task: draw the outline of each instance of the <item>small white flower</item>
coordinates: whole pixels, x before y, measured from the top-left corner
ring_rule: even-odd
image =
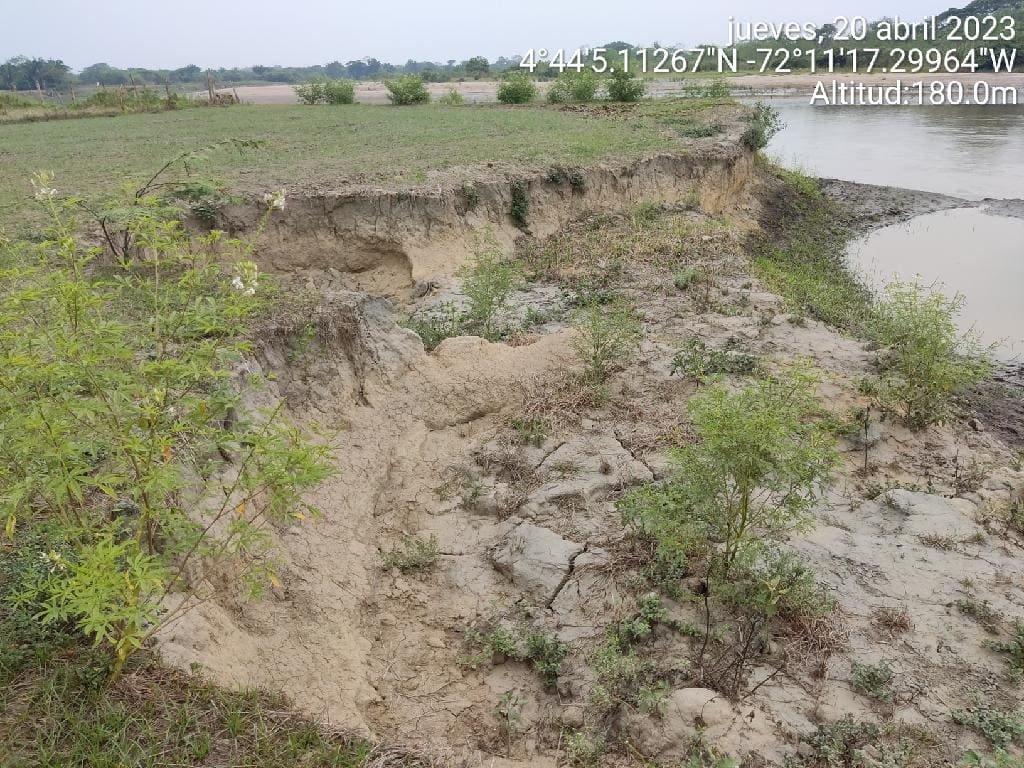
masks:
[[[252,261],[242,261],[238,263],[237,268],[239,273],[234,276],[231,283],[234,289],[245,293],[245,295],[251,296],[255,295],[258,283],[258,265]]]
[[[36,200],[40,202],[51,200],[57,195],[57,190],[51,186],[54,178],[54,173],[41,171],[34,174],[30,180],[33,190],[33,195]]]
[[[283,187],[282,189],[272,192],[265,193],[263,199],[265,204],[272,209],[283,210],[285,207],[286,191]]]
[[[40,554],[40,558],[48,567],[49,573],[54,573],[59,570],[61,571],[66,570],[66,564],[61,555],[61,554],[51,549],[49,552]]]

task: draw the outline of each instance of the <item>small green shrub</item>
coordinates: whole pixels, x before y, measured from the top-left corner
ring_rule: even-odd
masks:
[[[462,289],[468,300],[468,306],[462,322],[465,329],[491,341],[495,341],[502,337],[507,330],[501,323],[499,317],[519,279],[519,272],[514,263],[503,258],[496,245],[490,243],[478,249],[471,262],[461,271]]]
[[[707,561],[708,581],[727,583],[735,565],[747,570],[777,541],[795,531],[804,530],[813,522],[810,512],[836,460],[833,437],[812,417],[821,409],[815,393],[816,378],[804,370],[792,369],[779,376],[760,379],[735,392],[720,383],[691,398],[687,405],[697,442],[677,450],[671,457],[673,473],[668,481],[635,490],[619,501],[623,515],[656,541],[660,552],[668,559],[683,560],[692,556]]]
[[[751,150],[760,150],[767,146],[773,137],[785,127],[780,114],[777,109],[762,102],[757,102],[747,118],[747,126],[741,135],[741,142]]]
[[[590,306],[578,311],[573,318],[573,326],[577,333],[572,343],[577,355],[584,365],[584,378],[592,384],[599,385],[606,381],[612,370],[626,361],[638,346],[641,338],[641,325],[632,307],[623,304],[607,306]]]
[[[547,685],[553,687],[561,670],[561,666],[570,649],[568,644],[560,640],[554,634],[540,633],[531,633],[526,637],[524,657],[531,661],[536,672],[541,675]]]
[[[635,102],[640,100],[644,95],[646,88],[644,81],[634,77],[627,71],[622,68],[614,72],[607,81],[607,89],[609,100],[616,102]]]
[[[438,103],[445,106],[459,106],[465,104],[465,99],[461,93],[453,88],[437,100]]]
[[[528,188],[525,180],[517,178],[510,181],[511,202],[510,213],[513,220],[519,228],[524,230],[528,229],[529,223],[529,218],[530,200]]]
[[[756,564],[742,566],[734,575],[731,581],[720,586],[720,594],[724,602],[745,612],[769,618],[777,616],[785,620],[790,620],[828,616],[835,611],[835,603],[818,584],[814,571],[797,556],[771,548],[766,550]]]
[[[994,634],[998,632],[1003,618],[1001,613],[992,607],[988,600],[980,601],[972,597],[967,597],[956,600],[956,606],[960,612],[974,620],[987,631]]]
[[[325,80],[321,79],[312,79],[304,83],[293,87],[293,88],[301,104],[313,105],[325,103]]]
[[[385,80],[384,84],[388,91],[388,97],[394,105],[412,105],[430,102],[430,95],[421,76],[413,74],[407,74],[391,79]]]
[[[504,78],[498,86],[497,97],[499,102],[506,104],[524,104],[533,100],[537,92],[537,88],[532,78],[527,73],[514,73]]]
[[[680,291],[686,291],[701,275],[700,270],[693,267],[685,267],[675,272],[673,276],[673,284],[676,289]]]
[[[658,216],[661,209],[658,203],[650,200],[644,200],[635,205],[631,214],[631,221],[634,227],[639,228],[654,221]]]
[[[952,397],[964,388],[985,378],[990,373],[989,350],[981,346],[973,335],[959,333],[954,320],[964,302],[960,294],[951,299],[936,290],[924,287],[917,282],[905,283],[896,280],[887,287],[885,298],[876,305],[870,321],[870,330],[875,342],[890,349],[890,357],[884,361],[884,370],[877,384],[881,405],[901,414],[912,428],[920,428],[942,420],[948,415]]]
[[[819,725],[816,732],[806,739],[816,761],[815,765],[819,765],[823,768],[851,768],[861,765],[867,747],[875,747],[881,736],[880,728],[875,723],[855,721],[850,715],[837,722]]]
[[[355,85],[353,81],[344,79],[334,80],[323,78],[314,78],[301,85],[294,86],[294,90],[301,103],[309,105],[324,104],[331,104],[335,105],[350,104],[354,102]]]
[[[548,182],[554,184],[568,183],[574,193],[581,194],[586,191],[586,178],[583,172],[578,169],[567,169],[560,167],[554,167],[548,172],[547,179]]]
[[[292,524],[317,511],[304,501],[304,493],[332,473],[327,448],[315,444],[285,418],[283,407],[255,414],[245,408],[235,365],[251,348],[252,323],[267,306],[258,265],[249,259],[255,243],[225,238],[221,232],[191,238],[176,217],[176,210],[153,194],[155,186],[174,189],[173,174],[196,157],[187,152],[171,162],[142,189],[114,198],[96,212],[121,247],[97,269],[101,251],[76,230],[76,202],[59,197],[48,173],[32,178],[36,197],[51,218],[50,236],[38,243],[0,242],[5,285],[0,297],[4,331],[0,359],[0,517],[10,538],[39,524],[57,526],[53,547],[42,554],[48,564],[17,596],[42,625],[71,625],[116,656],[113,674],[166,622],[216,593],[208,582],[192,582],[193,563],[205,558],[228,560],[253,597],[277,580],[268,526]],[[256,229],[260,232],[285,199],[274,196]],[[183,598],[175,611],[166,611],[163,598],[174,591]]]
[[[715,136],[721,134],[724,130],[724,126],[718,122],[710,123],[695,123],[683,126],[679,130],[680,135],[689,138],[705,138]]]
[[[877,664],[861,664],[854,661],[852,665],[851,684],[853,690],[863,695],[880,701],[887,702],[891,701],[893,696],[892,687],[894,676],[892,668],[884,662]]]
[[[464,335],[463,315],[455,304],[451,302],[444,302],[437,307],[429,314],[423,317],[411,318],[405,321],[404,326],[417,334],[423,342],[426,351],[433,351],[447,338]]]
[[[13,109],[35,107],[39,106],[39,103],[22,97],[16,94],[4,93],[0,93],[0,110],[7,109]]]
[[[431,351],[447,338],[463,335],[477,335],[496,342],[510,330],[501,320],[501,316],[507,305],[508,296],[514,289],[519,278],[519,271],[513,263],[504,259],[494,243],[486,243],[478,249],[473,258],[460,273],[462,281],[462,290],[467,299],[467,308],[462,312],[451,302],[442,303],[425,316],[408,319],[404,325],[419,335],[427,351]]]
[[[957,765],[967,768],[1024,768],[1024,756],[1013,756],[1002,750],[998,750],[990,756],[974,751],[970,751],[964,754]]]
[[[510,424],[517,434],[520,444],[531,445],[535,447],[539,447],[543,444],[547,437],[546,432],[546,426],[543,418],[539,417],[534,417],[530,418],[513,418]]]
[[[383,559],[383,567],[387,569],[396,568],[403,573],[418,570],[424,570],[436,564],[440,553],[438,541],[436,535],[432,534],[427,538],[408,535],[404,536],[402,544],[387,552]]]
[[[355,83],[351,80],[343,79],[327,80],[324,86],[324,97],[327,104],[336,105],[346,105],[354,103],[355,87]]]
[[[725,78],[720,77],[707,82],[695,84],[687,87],[686,92],[689,97],[713,100],[720,100],[729,99],[731,95],[730,89]]]
[[[591,70],[585,69],[579,72],[571,71],[564,71],[550,87],[547,94],[548,101],[552,103],[585,103],[593,101],[600,83],[598,76]]]
[[[681,372],[700,382],[704,382],[710,377],[721,374],[751,375],[757,371],[758,361],[754,355],[733,349],[719,349],[710,347],[700,339],[692,337],[672,359],[672,373]]]
[[[566,735],[565,746],[566,757],[569,765],[581,767],[596,765],[605,748],[605,741],[600,735],[587,731],[577,731]]]
[[[958,724],[970,727],[982,735],[996,748],[1005,749],[1015,743],[1024,745],[1024,716],[1019,712],[1001,711],[980,703],[965,709],[951,712],[952,719]]]
[[[991,643],[992,650],[1006,654],[1008,663],[1015,676],[1019,677],[1024,675],[1024,621],[1018,619],[1014,624],[1012,637],[1006,641]]]

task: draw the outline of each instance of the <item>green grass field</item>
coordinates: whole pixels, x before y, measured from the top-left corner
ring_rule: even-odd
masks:
[[[6,182],[0,186],[0,223],[11,227],[31,205],[29,178],[37,170],[54,171],[60,193],[89,198],[145,178],[166,159],[226,138],[259,139],[265,147],[242,156],[226,152],[216,155],[208,171],[236,189],[256,190],[280,187],[336,189],[360,183],[390,187],[416,186],[431,180],[434,172],[491,162],[500,170],[554,164],[581,165],[611,157],[628,157],[676,145],[670,116],[693,113],[708,104],[692,100],[677,102],[651,102],[605,116],[537,107],[505,108],[497,106],[445,107],[390,107],[358,105],[340,107],[246,106],[218,109],[198,109],[97,118],[0,125],[0,172]]]

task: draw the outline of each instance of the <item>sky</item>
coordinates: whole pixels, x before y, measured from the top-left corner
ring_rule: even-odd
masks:
[[[497,4],[479,0],[388,0],[381,2],[334,0],[147,0],[50,0],[43,7],[19,0],[0,0],[0,61],[19,55],[59,58],[75,70],[102,61],[118,67],[175,68],[189,64],[215,68],[257,64],[299,66],[372,57],[398,64],[409,59],[439,61],[482,55],[490,59],[521,54],[530,48],[571,48],[621,39],[636,44],[725,43],[728,20],[825,23],[837,15],[875,17],[892,16],[914,21],[947,9],[950,0],[776,0],[767,4],[764,0],[509,0]]]

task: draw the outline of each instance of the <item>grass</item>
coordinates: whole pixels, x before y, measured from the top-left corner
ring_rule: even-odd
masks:
[[[346,735],[324,731],[313,722],[290,712],[288,702],[278,695],[256,690],[235,692],[216,687],[200,677],[166,669],[151,661],[142,663],[108,688],[87,661],[90,652],[79,649],[23,674],[0,691],[0,764],[11,767],[116,768],[123,766],[246,766],[257,768],[282,766],[353,768],[364,765],[371,747]]]
[[[400,110],[365,104],[339,107],[273,106],[239,106],[222,109],[195,109],[82,120],[0,125],[0,166],[7,183],[0,185],[0,221],[7,226],[28,207],[30,199],[29,176],[38,169],[55,171],[60,191],[88,198],[105,192],[122,179],[137,183],[151,173],[155,162],[232,136],[265,141],[265,149],[241,157],[225,155],[213,158],[209,169],[234,187],[256,185],[261,189],[303,186],[323,182],[347,181],[410,187],[426,183],[431,173],[492,162],[500,170],[552,164],[583,164],[614,156],[629,157],[676,145],[666,124],[678,114],[694,115],[714,102],[676,102],[643,104],[607,117],[542,107],[454,106],[427,105]]]
[[[855,335],[863,335],[871,304],[871,295],[847,267],[844,260],[845,247],[852,234],[841,222],[842,216],[836,205],[825,197],[814,180],[799,172],[774,167],[769,169],[775,178],[776,187],[771,198],[773,203],[762,222],[765,233],[757,236],[751,247],[755,255],[754,265],[757,275],[784,297],[791,311],[798,316],[808,316]]]
[[[14,541],[0,543],[0,765],[9,768],[99,768],[187,766],[245,766],[249,768],[273,768],[284,765],[308,768],[363,768],[372,746],[341,732],[330,731],[297,714],[283,695],[261,690],[230,691],[214,685],[200,675],[168,669],[146,650],[132,657],[122,676],[110,682],[113,654],[104,646],[90,648],[71,623],[59,622],[43,626],[31,618],[37,607],[14,604],[12,598],[25,584],[26,575],[50,541],[35,533],[20,532]]]

